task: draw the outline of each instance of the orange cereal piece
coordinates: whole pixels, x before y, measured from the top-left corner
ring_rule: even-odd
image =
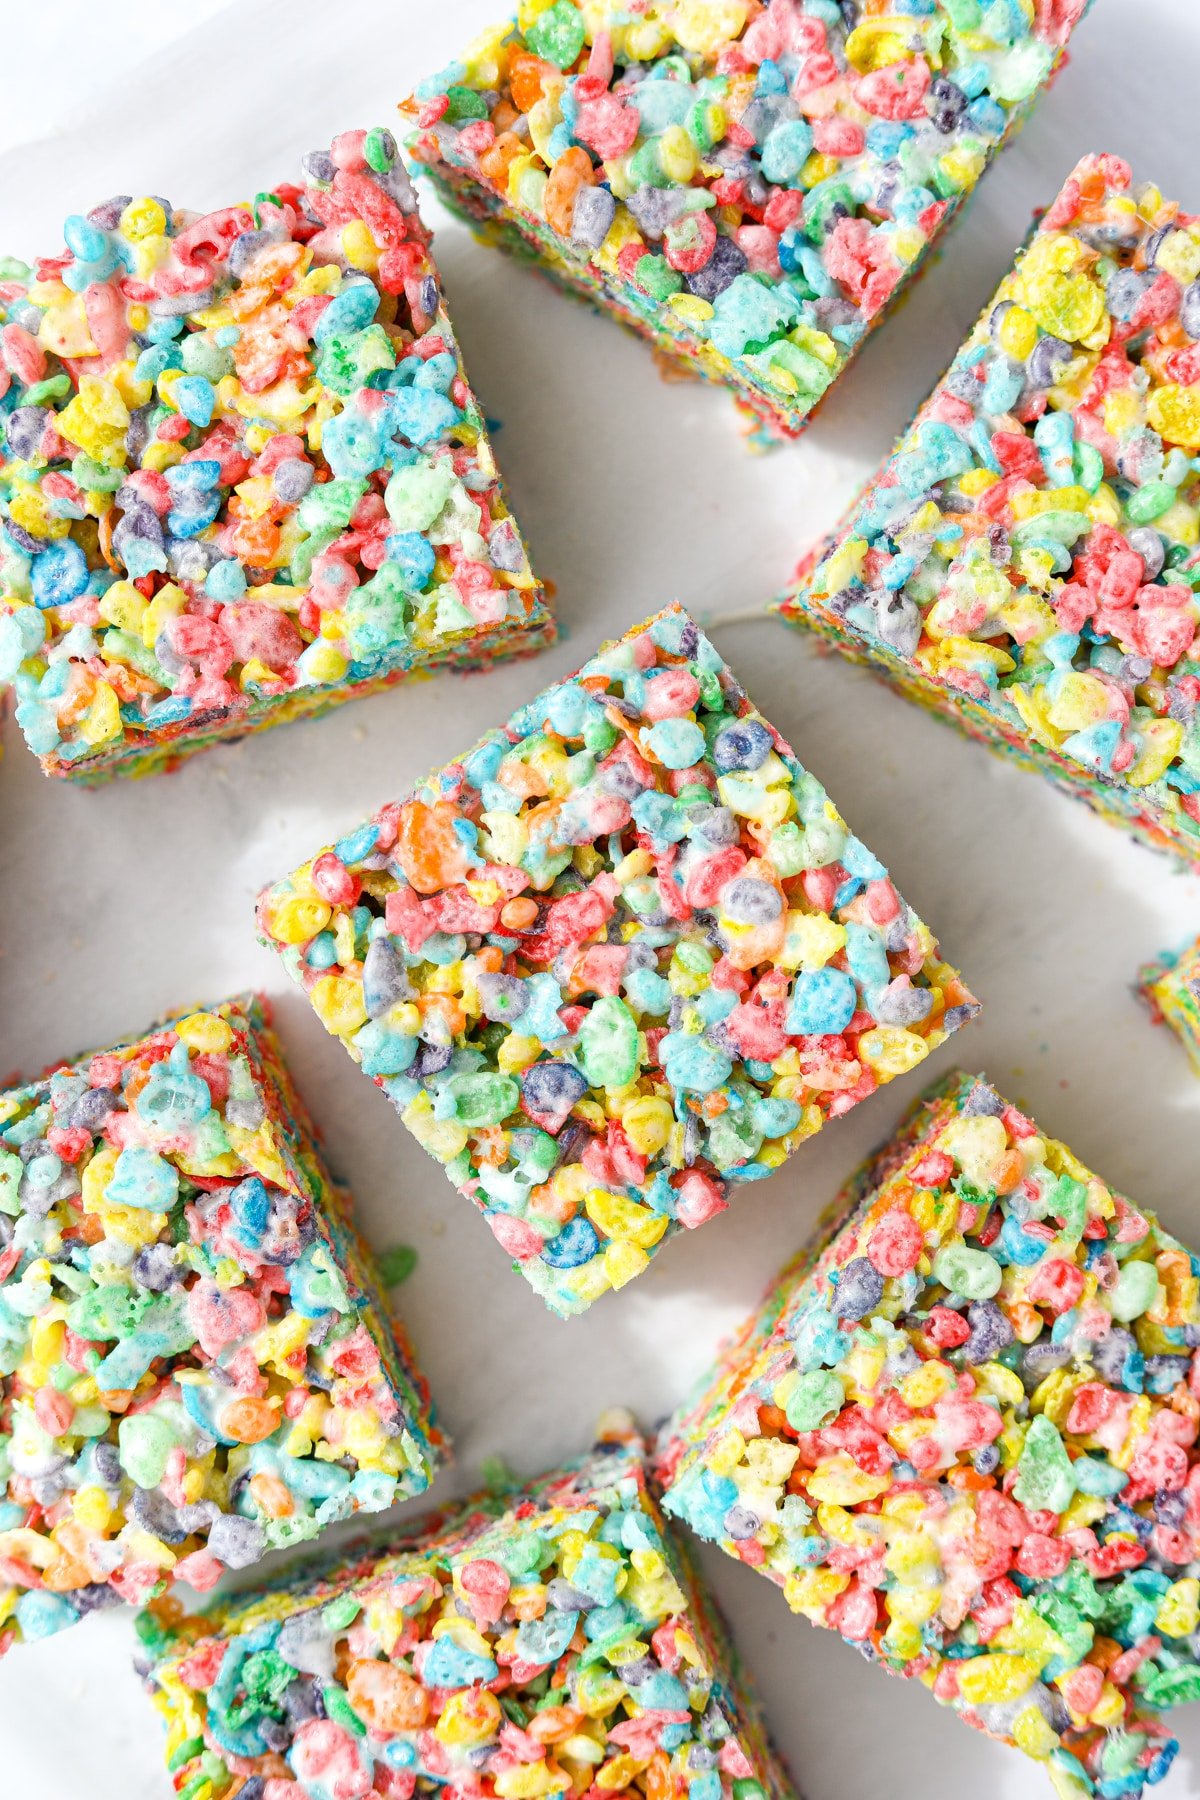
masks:
[[[438,802],[432,805],[413,800],[402,807],[397,852],[408,881],[418,893],[429,894],[463,880],[469,870],[465,849],[454,828],[458,815],[450,803]]]
[[[558,159],[550,173],[546,186],[544,203],[547,221],[553,229],[565,234],[570,231],[575,198],[581,186],[591,183],[594,177],[593,165],[586,151],[574,144]]]

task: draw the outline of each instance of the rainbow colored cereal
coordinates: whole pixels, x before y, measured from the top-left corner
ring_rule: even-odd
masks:
[[[878,477],[869,484],[832,540],[806,560],[780,610],[887,677],[904,693],[1025,767],[1038,771],[1144,841],[1200,859],[1200,548],[1200,222],[1149,186],[1135,186],[1128,164],[1104,154],[1081,160],[950,368]]]
[[[467,382],[413,190],[390,133],[349,131],[304,159],[305,180],[199,218],[154,198],[120,196],[65,224],[66,250],[35,264],[0,263],[0,687],[14,686],[17,720],[46,772],[88,782],[168,767],[208,744],[319,711],[439,665],[476,667],[553,641],[553,622],[504,499],[480,408]]]
[[[650,0],[633,8],[612,0],[522,0],[515,17],[484,33],[448,68],[423,83],[409,108],[418,122],[412,146],[442,194],[488,240],[523,255],[694,371],[729,386],[763,438],[797,433],[967,199],[997,152],[1015,134],[1058,69],[1088,0],[927,0],[888,7],[852,0]]]
[[[261,941],[278,951],[324,1023],[390,1098],[416,1137],[485,1215],[497,1239],[554,1311],[571,1315],[643,1271],[664,1240],[723,1211],[736,1184],[769,1176],[801,1142],[884,1083],[914,1067],[978,1009],[933,938],[780,735],[754,710],[719,653],[678,605],[633,629],[420,786],[263,893],[258,904]]]
[[[349,1196],[327,1175],[262,1002],[253,995],[180,1018],[0,1096],[0,1649],[58,1631],[92,1610],[123,1600],[141,1603],[180,1580],[203,1592],[228,1568],[245,1568],[271,1549],[308,1540],[333,1520],[380,1510],[426,1488],[445,1446],[403,1329],[385,1317],[368,1254],[348,1219]]]
[[[779,1585],[792,1609],[836,1631],[889,1672],[916,1679],[968,1723],[1044,1762],[1063,1800],[1134,1795],[1163,1779],[1177,1747],[1156,1714],[1200,1695],[1200,1361],[1200,1260],[978,1078],[956,1073],[935,1088],[836,1201],[821,1236],[797,1257],[659,1440],[656,1470],[667,1510]]]
[[[1173,954],[1168,953],[1139,972],[1139,989],[1149,1005],[1156,1022],[1166,1023],[1177,1033],[1196,1071],[1200,1074],[1200,937]]]
[[[164,1624],[149,1612],[140,1621],[147,1684],[168,1727],[168,1764],[181,1794],[256,1800],[262,1795],[371,1795],[397,1800],[435,1789],[493,1800],[626,1792],[653,1800],[796,1800],[722,1623],[647,1490],[640,1442],[601,1442],[590,1455],[507,1494],[481,1494],[461,1507],[419,1523],[389,1544],[361,1548],[337,1568],[290,1570],[261,1593],[234,1599],[204,1615]]]

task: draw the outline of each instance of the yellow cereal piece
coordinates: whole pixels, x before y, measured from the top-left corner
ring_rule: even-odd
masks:
[[[603,1257],[604,1271],[613,1289],[619,1288],[643,1272],[650,1262],[645,1250],[631,1239],[614,1239],[605,1246]]]
[[[329,924],[332,912],[329,904],[316,896],[290,895],[272,905],[267,914],[267,928],[272,938],[285,945],[297,945],[307,943]]]
[[[1162,1597],[1155,1618],[1155,1630],[1163,1635],[1176,1638],[1190,1636],[1200,1627],[1200,1580],[1190,1577],[1173,1582]]]
[[[1147,415],[1151,427],[1160,433],[1167,442],[1192,451],[1200,449],[1200,386],[1184,387],[1171,382],[1151,392],[1147,406]]]
[[[211,1012],[200,1012],[189,1015],[175,1026],[178,1037],[197,1053],[220,1054],[228,1049],[234,1038],[233,1030],[226,1020]]]
[[[1093,1723],[1103,1726],[1116,1726],[1123,1722],[1126,1709],[1126,1702],[1119,1689],[1112,1682],[1105,1682],[1101,1694],[1101,1699],[1093,1709],[1090,1717]]]
[[[688,184],[696,172],[699,159],[696,144],[682,125],[671,125],[658,135],[657,152],[660,169],[669,179],[682,185]]]
[[[495,1776],[493,1785],[500,1800],[537,1800],[540,1796],[565,1790],[571,1786],[570,1776],[563,1770],[553,1770],[544,1761],[535,1763],[519,1763]],[[616,1789],[627,1785],[633,1774],[632,1768],[624,1781],[615,1779],[607,1781],[605,1786]],[[626,1759],[617,1758],[608,1767],[613,1768]]]
[[[1068,734],[1059,730],[1051,723],[1048,712],[1049,698],[1043,689],[1014,686],[1008,690],[1007,697],[1037,742],[1051,749],[1057,749]]]
[[[100,354],[92,337],[82,295],[75,295],[60,304],[49,308],[43,316],[38,331],[38,341],[44,349],[60,357],[89,358]]]
[[[307,680],[322,684],[332,684],[341,681],[349,668],[349,660],[342,650],[326,640],[316,640],[302,654],[302,664]]]
[[[778,956],[778,962],[783,968],[813,971],[821,969],[845,946],[847,934],[844,925],[823,913],[808,914],[790,909],[786,915],[786,934],[783,947]]]
[[[814,1623],[821,1623],[825,1610],[849,1584],[851,1578],[848,1574],[835,1570],[816,1568],[790,1574],[785,1581],[784,1594],[790,1609],[811,1618]]]
[[[675,1122],[673,1109],[667,1100],[651,1096],[641,1096],[627,1104],[621,1112],[621,1124],[638,1154],[652,1156],[664,1147],[669,1140]]]
[[[859,74],[905,62],[911,59],[913,28],[911,22],[886,16],[862,20],[846,38],[845,53],[850,66]]]
[[[149,603],[129,580],[117,580],[101,597],[98,604],[98,610],[102,619],[140,638],[143,618]]]
[[[162,205],[152,197],[144,196],[129,203],[123,210],[119,223],[119,228],[122,234],[135,242],[151,237],[162,236],[167,231],[168,219]]]
[[[1125,779],[1132,787],[1143,787],[1161,779],[1179,755],[1183,745],[1184,727],[1180,721],[1169,718],[1156,718],[1139,725],[1136,729],[1135,738],[1138,748],[1135,759],[1126,772]]]
[[[806,190],[836,175],[840,167],[838,159],[814,151],[807,159],[800,173],[800,185]]]
[[[72,1497],[72,1512],[75,1519],[87,1532],[104,1533],[115,1515],[104,1489],[98,1485],[90,1484],[78,1489]]]
[[[747,0],[676,0],[670,21],[673,34],[682,49],[711,57],[739,36],[748,21],[750,10]]]
[[[125,459],[125,436],[129,423],[129,411],[116,386],[102,377],[86,375],[80,377],[78,391],[56,417],[55,426],[61,436],[97,461],[106,464],[122,464]]]
[[[1021,1709],[1014,1719],[1011,1727],[1014,1743],[1027,1755],[1037,1760],[1045,1760],[1058,1747],[1059,1739],[1038,1707],[1033,1705]]]
[[[840,1505],[851,1505],[874,1498],[887,1490],[891,1483],[889,1476],[872,1475],[860,1470],[848,1453],[839,1451],[833,1456],[822,1460],[808,1478],[808,1493],[816,1500],[833,1502]]]
[[[145,606],[141,621],[141,635],[143,644],[148,648],[152,648],[169,619],[182,613],[188,603],[186,593],[176,583],[166,583]]]
[[[1004,316],[997,333],[998,342],[1006,354],[1022,362],[1030,355],[1038,340],[1039,333],[1036,321],[1026,309],[1018,305],[1012,305]]]
[[[973,146],[963,144],[947,152],[938,159],[938,167],[943,183],[961,192],[974,187],[986,167],[986,153],[981,145]]]
[[[53,514],[37,486],[14,483],[13,497],[9,505],[9,513],[15,522],[36,536],[57,539],[67,535],[71,521]]]
[[[1155,521],[1155,529],[1171,540],[1191,548],[1200,543],[1200,509],[1180,499],[1162,513]]]
[[[924,1363],[901,1382],[901,1392],[906,1404],[918,1410],[933,1406],[937,1400],[953,1390],[956,1384],[955,1374],[947,1365],[935,1360],[931,1360]]]
[[[1058,731],[1071,732],[1082,730],[1106,717],[1110,706],[1110,693],[1104,683],[1097,678],[1086,673],[1074,672],[1065,676],[1047,710],[1049,720]]]
[[[858,537],[850,537],[821,565],[817,578],[817,584],[821,593],[834,594],[862,579],[863,571],[869,546],[865,539]]]
[[[596,1189],[588,1194],[585,1205],[588,1215],[600,1231],[610,1238],[626,1240],[645,1249],[661,1240],[668,1223],[667,1217],[633,1201],[600,1189]]]
[[[1031,1657],[998,1653],[991,1653],[973,1657],[957,1665],[959,1691],[971,1706],[1011,1703],[1027,1692],[1039,1675],[1040,1665]]]
[[[309,997],[312,1005],[327,1030],[336,1035],[347,1036],[366,1023],[367,1013],[363,998],[361,981],[347,976],[322,975],[310,991]]]
[[[684,292],[671,295],[667,303],[672,312],[686,324],[701,324],[707,322],[713,315],[713,307],[709,302],[696,295]]]
[[[1007,1150],[1007,1137],[1003,1123],[999,1118],[986,1115],[954,1118],[940,1135],[937,1146],[956,1161],[969,1182],[975,1187],[984,1188],[990,1185],[990,1177],[997,1161]]]
[[[959,490],[968,498],[977,498],[1000,479],[994,472],[981,466],[968,471],[959,478],[958,483]]]
[[[540,1040],[513,1032],[503,1041],[497,1052],[497,1065],[503,1074],[516,1074],[538,1060],[542,1052]],[[415,1030],[408,1035],[417,1035]]]
[[[1017,1375],[1001,1363],[991,1362],[979,1367],[973,1371],[976,1384],[976,1398],[990,1395],[998,1399],[1004,1406],[1018,1406],[1024,1397],[1023,1384]]]
[[[352,267],[370,273],[377,271],[379,260],[379,248],[367,225],[362,220],[352,220],[342,227],[341,236],[342,251]]]
[[[862,1034],[857,1041],[858,1057],[878,1074],[891,1077],[905,1073],[918,1065],[929,1053],[930,1042],[904,1027],[878,1026]]]
[[[884,1639],[890,1655],[902,1661],[914,1660],[924,1652],[924,1640],[921,1626],[926,1619],[908,1621],[899,1617],[893,1617],[884,1634]],[[905,1590],[895,1596],[907,1604],[915,1598],[925,1598],[916,1594],[915,1590]]]
[[[83,741],[91,746],[96,747],[122,735],[123,727],[117,695],[109,684],[99,679],[96,683],[92,700],[79,725],[79,734]]]
[[[801,321],[788,334],[790,341],[830,368],[835,367],[839,356],[839,349],[833,338],[816,327]]]

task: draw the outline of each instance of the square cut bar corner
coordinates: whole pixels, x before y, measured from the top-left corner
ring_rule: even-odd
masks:
[[[1166,1024],[1177,1034],[1196,1072],[1200,1075],[1200,937],[1176,951],[1165,954],[1154,962],[1144,966],[1139,972],[1138,987],[1156,1023]]]
[[[328,1028],[390,1098],[412,1133],[484,1215],[501,1245],[556,1312],[573,1314],[640,1273],[665,1240],[722,1212],[741,1183],[766,1177],[806,1138],[890,1079],[908,1073],[978,1008],[876,856],[851,831],[817,780],[745,695],[724,659],[680,606],[672,606],[605,647],[575,674],[542,692],[460,757],[263,892],[258,927]]]
[[[803,563],[779,610],[851,657],[867,663],[906,695],[1022,767],[1039,773],[1154,847],[1200,861],[1200,372],[1200,222],[1113,155],[1088,155],[1074,169],[956,358],[879,474],[868,484],[833,537]]]
[[[314,713],[443,665],[474,669],[554,640],[554,623],[505,499],[482,413],[469,385],[414,192],[390,132],[349,131],[304,159],[302,179],[200,217],[152,197],[119,196],[65,222],[65,249],[27,264],[0,263],[0,697],[11,686],[18,725],[47,773],[87,782],[169,768],[197,749]]]
[[[245,1569],[271,1549],[303,1543],[337,1519],[378,1511],[427,1488],[446,1447],[404,1330],[389,1315],[372,1262],[350,1220],[348,1195],[326,1171],[307,1115],[284,1065],[264,1001],[246,996],[177,1018],[0,1095],[0,1647],[57,1632],[100,1606],[143,1602],[179,1581],[204,1592],[228,1569]]]
[[[797,434],[896,297],[926,264],[945,230],[1058,71],[1088,0],[934,0],[896,8],[815,0],[672,0],[629,8],[612,0],[524,0],[515,14],[466,47],[460,59],[422,84],[407,109],[417,121],[410,145],[443,196],[486,239],[530,259],[567,288],[646,337],[664,356],[731,389],[758,444]]]
[[[628,1793],[650,1800],[800,1800],[767,1735],[763,1716],[722,1620],[648,1488],[641,1444],[611,1415],[591,1453],[509,1491],[490,1491],[406,1529],[402,1537],[354,1549],[332,1568],[292,1567],[259,1593],[236,1597],[197,1617],[142,1615],[139,1666],[167,1728],[168,1765],[180,1793],[232,1800],[235,1794],[375,1795],[390,1800],[439,1791],[493,1800]]]
[[[872,1663],[921,1685],[968,1724],[1021,1750],[1044,1766],[1062,1800],[1124,1800],[1163,1780],[1179,1747],[1159,1714],[1200,1696],[1200,1363],[1200,1261],[1151,1215],[1115,1190],[979,1077],[954,1073],[922,1099],[891,1141],[852,1178],[820,1227],[660,1436],[655,1464],[667,1511],[781,1588],[791,1609],[839,1633]]]

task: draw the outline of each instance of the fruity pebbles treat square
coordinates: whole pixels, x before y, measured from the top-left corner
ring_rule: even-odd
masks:
[[[747,699],[721,655],[677,605],[606,646],[574,676],[544,691],[465,755],[261,895],[259,929],[327,1026],[389,1097],[414,1135],[483,1213],[502,1246],[552,1309],[568,1316],[640,1273],[665,1239],[723,1211],[736,1184],[766,1177],[828,1120],[919,1063],[978,1007],[875,856],[852,834],[817,781]]]
[[[1143,968],[1139,975],[1139,988],[1150,1007],[1156,1023],[1166,1023],[1177,1033],[1196,1071],[1200,1074],[1200,937],[1174,954],[1168,954]]]
[[[979,1079],[955,1073],[930,1093],[838,1198],[821,1237],[802,1252],[660,1439],[657,1462],[667,1510],[782,1587],[790,1607],[845,1638],[889,1672],[917,1679],[969,1724],[1045,1763],[1063,1800],[1134,1795],[1163,1779],[1177,1747],[1156,1716],[1161,1709],[1200,1697],[1200,1454],[1197,1450],[1200,1308],[1197,1258]]]
[[[1014,135],[1059,67],[1088,0],[929,0],[887,8],[868,0],[651,0],[632,6],[612,0],[522,0],[515,19],[484,33],[455,64],[425,82],[409,107],[418,124],[411,145],[443,196],[486,240],[521,254],[691,370],[730,387],[762,441],[798,433],[892,301],[915,275],[998,151]]]
[[[259,1593],[233,1599],[203,1616],[162,1623],[150,1612],[139,1620],[146,1682],[168,1726],[168,1763],[180,1792],[258,1800],[261,1795],[371,1795],[397,1800],[436,1790],[494,1800],[625,1792],[651,1800],[796,1800],[722,1622],[647,1490],[640,1443],[599,1443],[591,1454],[508,1494],[486,1494],[420,1524],[389,1546],[361,1547],[333,1570],[293,1569]]]
[[[1040,772],[1146,842],[1200,860],[1200,549],[1200,477],[1200,222],[1151,187],[1135,185],[1128,165],[1112,155],[1081,160],[957,357],[879,475],[867,487],[834,537],[808,560],[779,610],[886,677],[904,693],[1022,766]]]
[[[65,223],[66,250],[35,264],[0,263],[0,688],[13,684],[18,722],[46,772],[87,782],[166,768],[209,744],[320,711],[443,664],[472,669],[553,641],[554,624],[505,501],[480,407],[467,381],[414,193],[390,133],[351,131],[304,159],[305,180],[199,218],[155,198],[118,197]]]
[[[249,996],[174,1020],[131,1042],[80,1060],[0,1097],[0,1650],[59,1631],[95,1608],[163,1593],[178,1579],[201,1591],[274,1548],[314,1538],[327,1523],[424,1491],[445,1447],[403,1329],[388,1318],[368,1254],[349,1221],[349,1197],[326,1172],[261,999]]]

